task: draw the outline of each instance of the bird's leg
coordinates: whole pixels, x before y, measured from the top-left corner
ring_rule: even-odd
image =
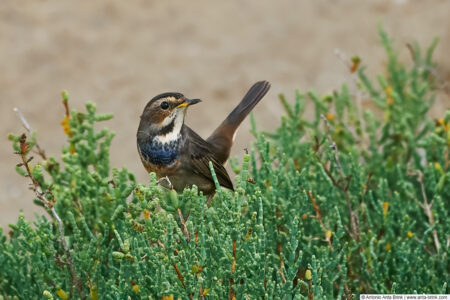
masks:
[[[180,220],[182,227],[181,229],[186,238],[187,243],[189,243],[191,238],[190,235],[190,234],[186,226],[186,220],[184,218],[180,208],[177,209],[177,210]]]
[[[166,177],[161,177],[161,178],[157,180],[157,184],[159,184],[165,180],[165,182],[166,180],[169,186],[169,189],[173,189],[173,185],[171,183],[170,178],[169,180],[168,176],[164,176]]]
[[[209,195],[206,203],[207,207],[209,207],[215,194],[214,193]]]

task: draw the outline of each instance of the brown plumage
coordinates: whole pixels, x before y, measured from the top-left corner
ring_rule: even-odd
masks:
[[[148,172],[155,172],[159,178],[168,177],[171,184],[161,181],[167,187],[171,186],[180,193],[186,187],[194,184],[205,194],[211,194],[216,191],[209,167],[209,162],[212,162],[219,184],[226,188],[233,189],[233,185],[227,172],[223,166],[229,157],[235,133],[241,123],[255,106],[260,101],[270,88],[269,81],[260,81],[253,85],[238,105],[227,117],[211,135],[208,139],[204,140],[184,123],[184,117],[188,106],[201,101],[197,99],[188,99],[178,93],[164,93],[153,98],[146,106],[142,115],[137,135],[138,150],[144,166]]]

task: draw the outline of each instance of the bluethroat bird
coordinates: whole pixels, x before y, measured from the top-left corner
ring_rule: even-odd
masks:
[[[215,191],[215,185],[209,167],[211,161],[220,186],[233,190],[233,185],[224,166],[229,157],[231,148],[238,128],[241,123],[255,106],[264,96],[270,88],[270,83],[266,81],[261,81],[254,84],[236,107],[209,137],[205,140],[183,123],[188,106],[200,103],[201,99],[190,99],[179,93],[171,92],[158,95],[148,102],[140,118],[140,122],[137,134],[137,147],[142,163],[148,172],[155,172],[158,178],[168,178],[167,182],[161,183],[166,187],[172,187],[178,192],[182,192],[184,188],[195,184],[204,195],[212,195]]]

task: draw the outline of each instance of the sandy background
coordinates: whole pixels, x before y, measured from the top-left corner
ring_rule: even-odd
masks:
[[[377,33],[377,23],[381,21],[398,46],[405,61],[409,61],[408,51],[404,45],[415,40],[427,46],[435,35],[441,38],[435,57],[440,64],[438,73],[445,81],[450,79],[450,2],[444,0],[410,1],[406,0],[348,1],[309,0],[255,1],[53,1],[1,0],[0,7],[0,159],[0,225],[5,225],[16,220],[19,209],[23,209],[27,217],[43,211],[32,204],[32,193],[26,189],[28,181],[15,173],[14,166],[18,161],[6,139],[7,133],[23,133],[22,126],[12,111],[13,107],[19,107],[39,135],[39,141],[49,155],[58,157],[65,137],[59,124],[64,112],[60,99],[60,90],[69,90],[71,107],[81,110],[87,100],[96,101],[99,112],[113,112],[116,118],[104,124],[117,133],[112,145],[112,166],[119,167],[125,166],[136,174],[139,182],[146,182],[147,176],[138,158],[135,143],[135,135],[141,111],[148,100],[158,93],[166,91],[179,91],[190,97],[202,98],[204,102],[188,111],[187,123],[205,137],[214,129],[237,103],[254,81],[265,79],[272,82],[272,89],[255,111],[256,118],[261,129],[272,129],[278,124],[281,111],[276,95],[282,91],[291,97],[297,87],[301,92],[311,88],[325,94],[349,79],[349,72],[335,53],[336,47],[348,56],[360,55],[371,73],[382,71],[384,56]],[[251,140],[247,121],[239,132],[233,154],[238,156]],[[440,99],[431,113],[438,117],[450,104],[448,94],[440,92]]]

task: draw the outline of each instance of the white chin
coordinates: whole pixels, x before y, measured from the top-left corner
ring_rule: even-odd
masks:
[[[179,137],[182,125],[183,125],[184,119],[184,114],[183,110],[178,110],[177,108],[172,114],[172,115],[165,119],[163,123],[160,125],[165,126],[169,125],[174,119],[174,125],[172,131],[164,135],[160,135],[155,138],[162,143],[166,143],[177,140]]]

